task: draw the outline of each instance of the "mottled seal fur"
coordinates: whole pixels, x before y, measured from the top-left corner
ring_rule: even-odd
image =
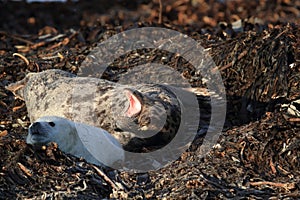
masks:
[[[64,117],[74,121],[84,123],[105,129],[116,137],[126,150],[136,152],[141,152],[144,147],[166,145],[175,135],[179,126],[181,118],[181,110],[180,103],[176,96],[166,85],[156,84],[122,85],[102,79],[86,77],[77,77],[70,73],[56,69],[52,69],[37,73],[30,73],[22,80],[16,83],[10,85],[6,88],[12,91],[17,95],[25,100],[31,123],[41,117],[50,115],[55,116]]]

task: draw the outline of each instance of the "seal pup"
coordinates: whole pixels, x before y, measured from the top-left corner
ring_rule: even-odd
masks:
[[[119,168],[119,166],[124,160],[124,151],[121,146],[119,142],[111,135],[106,131],[102,129],[84,124],[80,123],[76,123],[65,118],[54,116],[45,116],[38,119],[33,123],[29,126],[28,135],[26,139],[26,143],[31,145],[38,146],[46,145],[51,142],[57,143],[59,149],[65,153],[70,154],[76,157],[80,157],[84,158],[87,162],[98,165],[103,166],[108,166],[114,168]]]

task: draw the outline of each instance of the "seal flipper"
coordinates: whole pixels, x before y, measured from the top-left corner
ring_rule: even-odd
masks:
[[[12,83],[5,87],[5,88],[13,93],[15,97],[20,99],[24,101],[24,90],[28,82],[31,77],[32,76],[37,73],[30,73],[28,74],[21,80],[14,83]]]

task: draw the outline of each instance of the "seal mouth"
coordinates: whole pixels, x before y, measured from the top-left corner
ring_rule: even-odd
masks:
[[[29,134],[28,135],[26,139],[26,143],[28,144],[37,145],[47,145],[45,144],[49,143],[48,138],[43,135],[39,135],[35,133],[36,134],[31,133]]]

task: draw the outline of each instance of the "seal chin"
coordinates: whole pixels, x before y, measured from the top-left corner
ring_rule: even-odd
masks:
[[[26,137],[26,142],[27,144],[36,145],[45,145],[50,142],[46,137],[42,135],[38,135],[28,134],[27,139]]]

